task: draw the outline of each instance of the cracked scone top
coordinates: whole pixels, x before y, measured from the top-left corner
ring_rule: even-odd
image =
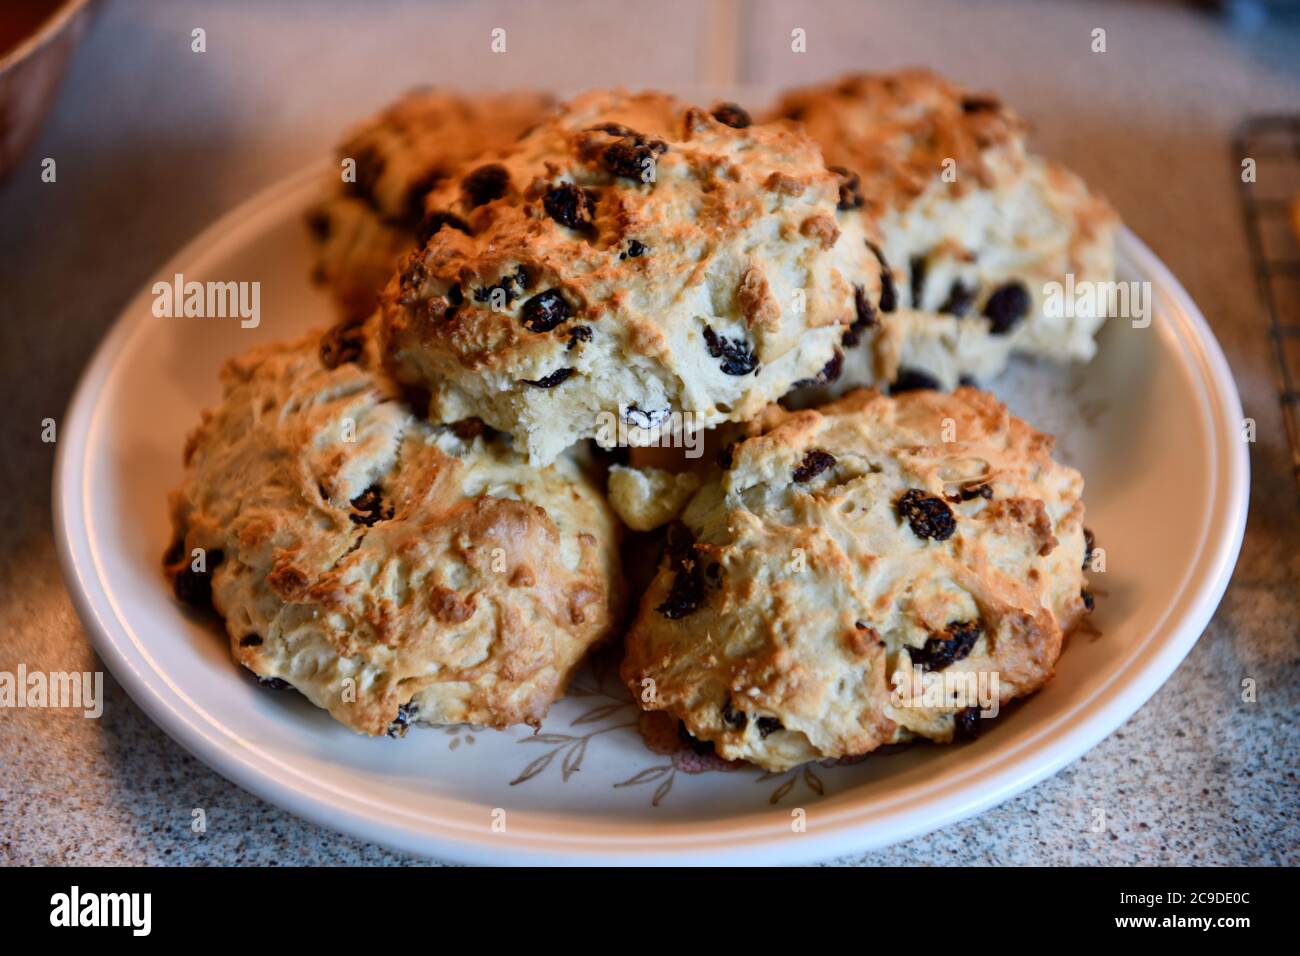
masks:
[[[225,620],[233,658],[271,687],[292,686],[354,731],[402,734],[409,723],[538,724],[589,647],[609,635],[621,592],[616,523],[597,488],[566,458],[545,469],[530,468],[503,438],[474,421],[434,427],[411,415],[397,386],[377,370],[377,353],[365,328],[342,326],[286,344],[268,346],[231,360],[222,373],[224,397],[193,434],[185,451],[185,482],[172,498],[175,541],[165,561],[179,598],[198,604],[210,603]],[[193,550],[201,548],[206,560],[196,567]]]
[[[417,247],[426,193],[465,162],[506,147],[553,106],[553,99],[543,94],[525,93],[467,96],[436,89],[420,89],[409,92],[351,131],[335,152],[336,165],[329,172],[328,196],[307,215],[316,250],[315,278],[329,289],[344,316],[364,319],[375,308],[378,293],[390,279],[401,256]],[[355,165],[355,178],[345,182],[341,164],[350,159]]]
[[[798,381],[815,378],[833,361],[844,329],[873,313],[880,276],[855,216],[837,221],[842,178],[827,170],[816,145],[787,122],[755,127],[740,108],[726,104],[708,113],[657,93],[597,92],[581,96],[557,111],[494,162],[484,163],[441,185],[427,198],[428,246],[410,256],[383,295],[388,346],[399,378],[431,389],[431,418],[450,421],[473,415],[511,434],[534,462],[546,463],[574,442],[590,437],[609,447],[622,417],[630,444],[646,443],[645,430],[685,420],[691,429],[752,416]]]
[[[968,91],[928,71],[915,69],[891,74],[855,74],[831,84],[789,92],[774,110],[774,115],[795,120],[821,145],[828,162],[858,177],[866,226],[888,271],[879,335],[864,339],[861,349],[848,349],[840,385],[889,384],[902,375],[916,382],[921,375],[949,389],[965,376],[982,380],[999,374],[1014,351],[1040,355],[1062,361],[1091,359],[1095,351],[1094,337],[1106,315],[1106,307],[1048,308],[1044,286],[1072,274],[1077,282],[1111,282],[1114,278],[1114,239],[1119,220],[1109,205],[1071,172],[1026,151],[1026,124],[995,97]]]
[[[668,532],[664,556],[629,635],[621,674],[643,709],[666,711],[725,759],[743,759],[775,771],[813,759],[855,756],[915,737],[951,741],[955,728],[974,730],[974,711],[912,696],[914,669],[933,676],[997,674],[1000,702],[1030,693],[1050,679],[1065,636],[1086,612],[1082,478],[1051,459],[1052,439],[1033,430],[988,394],[962,387],[954,393],[918,391],[891,399],[870,390],[858,390],[818,410],[768,410],[729,451],[729,465],[703,486]]]

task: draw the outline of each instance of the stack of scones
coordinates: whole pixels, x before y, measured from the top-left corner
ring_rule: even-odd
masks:
[[[345,138],[331,182],[308,217],[319,281],[338,304],[335,326],[228,360],[222,373],[223,397],[188,439],[165,567],[177,597],[223,617],[233,657],[268,688],[294,689],[357,733],[402,736],[411,724],[538,725],[588,652],[599,644],[621,645],[621,676],[641,708],[670,714],[693,745],[774,771],[923,738],[940,743],[978,733],[983,711],[956,692],[977,676],[1003,704],[1047,683],[1069,635],[1091,609],[1081,475],[1052,460],[1053,443],[984,390],[1018,353],[1061,363],[1091,359],[1104,310],[1059,315],[1044,306],[1048,283],[1113,280],[1117,215],[1072,173],[1027,151],[1024,123],[996,99],[915,69],[789,92],[758,120],[734,102],[698,107],[658,92],[592,91],[561,104],[539,93],[470,98],[430,89],[411,93]],[[651,575],[624,572],[633,553],[660,555]]]

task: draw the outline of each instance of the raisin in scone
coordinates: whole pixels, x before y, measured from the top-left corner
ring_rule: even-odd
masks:
[[[812,759],[849,757],[918,737],[944,742],[977,723],[970,699],[924,697],[913,692],[928,679],[983,680],[991,701],[1006,702],[1034,691],[1051,677],[1064,639],[1091,604],[1082,568],[1087,550],[1081,476],[1051,459],[1052,440],[1011,415],[992,395],[961,387],[951,394],[924,390],[889,399],[872,390],[858,390],[818,410],[768,410],[728,452],[728,466],[704,485],[667,532],[664,558],[627,639],[622,676],[643,708],[675,715],[694,738],[714,744],[717,754],[778,771]]]
[[[191,437],[185,451],[186,480],[172,498],[175,541],[165,561],[180,599],[211,604],[224,617],[233,658],[271,687],[291,686],[353,730],[368,734],[402,734],[409,723],[538,724],[589,647],[610,635],[621,591],[616,524],[599,491],[568,458],[540,470],[527,465],[506,438],[473,421],[435,427],[413,416],[397,386],[381,372],[369,330],[353,324],[229,360],[222,374],[224,397]]]
[[[1105,306],[1057,308],[1044,289],[1072,274],[1076,282],[1113,282],[1117,215],[1073,173],[1026,151],[1027,125],[993,96],[970,92],[923,69],[896,73],[851,75],[833,84],[794,91],[782,98],[773,115],[794,119],[822,146],[827,162],[858,178],[863,216],[887,276],[879,328],[846,354],[840,386],[893,383],[901,375],[951,388],[967,376],[983,381],[1001,371],[1014,351],[1061,361],[1087,361],[1095,352],[1094,336],[1106,317]]]
[[[315,243],[315,277],[328,288],[345,317],[362,318],[374,310],[378,293],[391,277],[401,256],[417,247],[425,193],[463,163],[506,147],[550,109],[554,101],[546,95],[530,93],[465,96],[435,89],[412,90],[351,132],[336,150],[336,163],[329,173],[328,196],[308,213],[308,221]],[[354,177],[345,181],[342,164],[351,159]]]
[[[501,155],[443,183],[426,198],[429,243],[406,261],[383,295],[386,332],[398,377],[431,389],[430,416],[440,422],[475,416],[510,434],[535,463],[545,463],[579,440],[592,438],[608,448],[621,430],[632,446],[648,443],[653,429],[681,423],[692,430],[753,416],[799,381],[815,379],[835,362],[845,329],[874,315],[880,274],[856,214],[838,218],[843,178],[825,167],[819,148],[789,122],[757,126],[735,105],[723,104],[708,112],[657,93],[616,92],[587,93],[561,108]]]

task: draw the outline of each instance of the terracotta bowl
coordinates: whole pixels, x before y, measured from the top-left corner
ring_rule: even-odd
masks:
[[[12,46],[0,54],[0,180],[13,171],[22,155],[35,139],[56,95],[72,53],[88,26],[93,0],[66,0],[60,4],[50,4],[49,12]],[[0,18],[21,16],[26,2],[19,0],[11,10],[0,13]]]

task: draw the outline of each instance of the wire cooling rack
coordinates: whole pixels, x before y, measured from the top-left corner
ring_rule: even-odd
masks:
[[[1234,143],[1234,161],[1242,169],[1240,192],[1252,261],[1262,300],[1266,306],[1279,375],[1280,399],[1291,448],[1293,475],[1300,490],[1300,299],[1300,116],[1254,116],[1244,122]],[[1244,161],[1254,159],[1254,182],[1247,180]]]

